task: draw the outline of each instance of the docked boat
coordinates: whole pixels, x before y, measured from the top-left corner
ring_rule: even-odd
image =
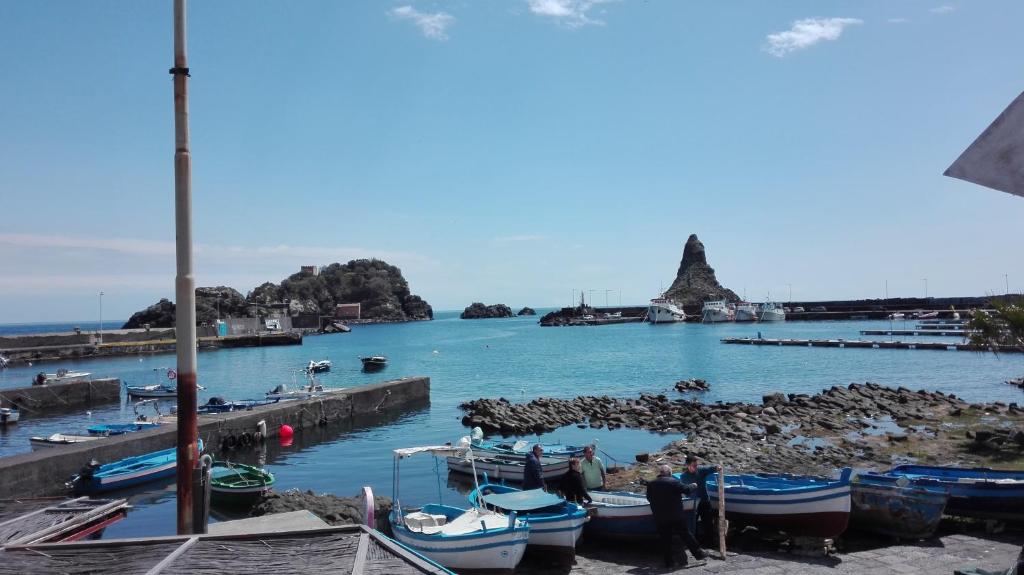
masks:
[[[69,485],[77,495],[101,493],[174,476],[176,472],[176,447],[126,458],[102,465],[94,461],[83,467],[79,474],[71,478]],[[198,450],[201,454],[203,448],[203,441],[198,439]]]
[[[80,435],[56,433],[46,437],[35,436],[30,438],[30,444],[33,450],[35,450],[74,444],[101,439],[104,436],[92,435]]]
[[[495,454],[480,454],[474,453],[470,456],[447,456],[447,463],[449,471],[473,475],[474,469],[478,477],[484,474],[494,480],[518,483],[522,483],[524,478],[525,462],[525,456],[520,457]],[[542,471],[542,476],[545,481],[553,480],[562,476],[569,471],[569,463],[568,459],[541,456],[540,460]]]
[[[160,425],[160,421],[136,421],[131,423],[109,424],[99,424],[90,426],[86,429],[89,435],[100,436],[120,435],[157,427]]]
[[[418,553],[452,570],[490,570],[511,573],[522,559],[529,537],[530,526],[513,512],[507,515],[498,511],[474,507],[466,509],[440,504],[428,504],[418,508],[406,508],[402,505],[399,492],[400,460],[421,453],[428,453],[436,457],[456,457],[473,461],[472,451],[466,447],[434,446],[406,448],[395,450],[393,507],[389,519],[394,539]]]
[[[0,369],[2,369],[7,368],[9,364],[9,360],[7,357],[0,355]]]
[[[740,525],[750,525],[764,529],[781,531],[791,536],[803,536],[827,539],[837,537],[846,530],[850,516],[850,483],[852,469],[844,467],[838,480],[818,477],[781,474],[725,475],[725,511],[727,519]],[[719,506],[717,486],[717,473],[705,480],[712,508],[717,510]]]
[[[647,321],[652,324],[682,322],[686,321],[686,315],[683,309],[675,302],[662,296],[651,300],[647,312]]]
[[[176,385],[157,384],[136,386],[126,384],[126,390],[129,396],[140,398],[177,398],[177,389]]]
[[[950,495],[945,510],[945,514],[988,519],[1019,521],[1024,519],[1024,471],[995,470],[987,468],[965,468],[917,465],[899,465],[884,474],[893,477],[906,477],[915,487],[934,487],[946,489]]]
[[[927,487],[913,484],[909,479],[873,473],[861,473],[853,477],[851,484],[851,526],[861,530],[906,539],[924,539],[933,535],[941,519],[949,497],[948,490],[937,486]]]
[[[280,399],[266,399],[260,400],[256,399],[252,399],[233,401],[226,401],[222,397],[214,396],[209,399],[206,403],[198,407],[198,413],[202,414],[221,413],[250,410],[257,407],[274,404],[280,401]]]
[[[382,369],[387,365],[387,358],[384,356],[368,356],[364,357],[359,357],[364,371],[374,371]]]
[[[757,321],[759,317],[758,309],[756,305],[748,302],[739,302],[735,307],[734,313],[736,314],[734,318],[736,322],[750,322]]]
[[[641,539],[656,538],[658,534],[650,506],[644,494],[624,491],[611,492],[590,490],[589,493],[594,500],[588,507],[590,518],[584,529],[588,537],[615,539]],[[691,530],[695,530],[697,497],[683,497],[684,518]]]
[[[0,425],[4,426],[10,424],[17,423],[20,418],[20,412],[17,408],[11,407],[0,407]]]
[[[253,466],[223,461],[216,461],[211,468],[210,483],[210,493],[211,503],[225,506],[236,505],[251,505],[269,492],[275,482],[275,478],[273,474],[263,469]]]
[[[530,452],[535,443],[525,440],[518,440],[514,442],[484,439],[482,429],[475,427],[472,432],[472,441],[471,445],[474,452],[483,452],[507,455],[514,455],[523,457]],[[586,446],[569,445],[558,443],[541,443],[544,455],[550,457],[558,457],[567,458],[573,456],[582,457]]]
[[[761,305],[759,316],[759,320],[763,322],[784,321],[786,317],[785,308],[774,302],[767,302]]]
[[[305,370],[308,373],[317,373],[328,372],[331,368],[331,364],[330,360],[326,360],[316,361],[311,360],[306,367]]]
[[[702,322],[706,323],[732,322],[735,318],[734,311],[725,300],[713,300],[704,302],[702,310]]]
[[[576,544],[582,534],[584,526],[588,519],[588,512],[582,507],[563,498],[540,489],[529,490],[525,491],[504,485],[484,483],[469,494],[469,502],[475,507],[487,507],[507,514],[516,513],[527,521],[530,527],[528,542],[529,547],[564,556],[574,557]]]
[[[86,380],[92,375],[88,372],[72,371],[62,368],[53,373],[47,373],[41,372],[33,378],[33,385],[44,385]]]
[[[294,399],[308,399],[330,393],[344,390],[346,388],[328,388],[316,382],[311,383],[298,389],[290,389],[284,384],[277,385],[273,390],[266,392],[265,396],[266,400],[273,402],[274,401]]]

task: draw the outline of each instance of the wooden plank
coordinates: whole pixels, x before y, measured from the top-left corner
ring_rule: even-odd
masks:
[[[360,535],[352,570],[352,575],[363,575],[365,563],[366,563],[370,536],[365,532]]]
[[[127,501],[123,499],[118,499],[96,507],[90,511],[83,513],[45,529],[37,531],[11,541],[7,545],[26,545],[52,538],[73,530],[95,519],[127,506]]]
[[[186,551],[194,545],[200,538],[193,536],[186,541],[146,573],[146,575],[156,575],[158,574],[172,563]]]
[[[718,522],[719,550],[722,560],[726,561],[726,536],[727,524],[725,516],[725,491],[724,468],[722,464],[719,464],[716,479],[718,495]]]
[[[54,505],[48,506],[25,514],[19,515],[6,521],[0,522],[0,527],[2,527],[22,520],[26,518],[47,512],[54,509],[60,505],[68,503],[78,502],[88,497],[84,496],[73,499],[62,501]]]

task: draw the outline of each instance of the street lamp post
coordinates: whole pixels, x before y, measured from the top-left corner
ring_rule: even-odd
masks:
[[[924,283],[924,294],[926,300],[928,297],[928,279],[926,278],[921,278]]]
[[[99,295],[99,343],[102,344],[103,342],[103,298],[104,292],[100,290]]]
[[[1005,293],[1008,295],[1010,292],[1008,281],[1008,274],[1004,273],[1004,279],[1006,287],[1006,289]]]
[[[792,285],[793,284],[789,283],[787,285],[789,289],[789,303],[792,303]]]

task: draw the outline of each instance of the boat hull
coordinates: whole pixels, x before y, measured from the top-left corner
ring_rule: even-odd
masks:
[[[20,411],[15,409],[7,408],[0,408],[0,425],[4,425],[16,423],[20,420]]]
[[[168,449],[128,458],[102,465],[88,474],[78,474],[71,483],[75,494],[83,495],[107,492],[176,476],[176,448]],[[198,451],[202,453],[203,443],[201,438],[198,443]]]
[[[40,437],[34,437],[30,438],[30,444],[33,450],[45,449],[67,445],[75,444],[87,441],[102,439],[102,436],[83,436],[63,434],[54,434],[46,438]]]
[[[909,486],[904,487],[897,484],[894,479],[878,478],[873,473],[870,477],[862,475],[860,479],[851,484],[851,525],[859,530],[868,531],[905,539],[924,539],[933,535],[941,519],[948,500],[948,492]]]
[[[905,476],[915,486],[947,489],[949,493],[949,499],[944,512],[949,515],[986,519],[1018,521],[1024,520],[1024,471],[1002,471],[983,468],[966,469],[908,465],[896,467],[884,475],[895,477]]]
[[[472,475],[474,467],[478,476],[486,474],[490,481],[504,481],[522,483],[524,478],[524,462],[511,459],[506,460],[490,459],[476,459],[472,462],[468,459],[457,457],[447,457],[447,463],[450,471]],[[542,464],[542,476],[545,481],[553,480],[566,474],[569,468],[569,463],[567,459],[560,460],[554,459],[550,460],[546,459]]]
[[[682,310],[673,305],[657,304],[651,304],[647,311],[647,319],[650,324],[667,323],[674,323],[686,321],[686,315]]]
[[[751,308],[737,308],[735,312],[735,322],[753,322],[758,320],[758,315],[755,309]]]
[[[529,548],[571,557],[575,556],[576,543],[582,534],[585,524],[588,520],[588,512],[577,504],[558,498],[559,504],[549,505],[545,502],[528,509],[521,509],[517,511],[519,519],[526,521],[530,528],[528,543]],[[468,495],[470,504],[476,506],[480,504],[479,493],[496,494],[523,494],[528,493],[505,485],[485,483]],[[486,502],[487,506],[507,514],[510,510],[492,502]]]
[[[628,540],[657,538],[658,534],[651,509],[644,495],[630,492],[611,492],[589,491],[595,503],[588,507],[589,519],[584,528],[587,538],[616,539]],[[684,519],[690,530],[695,531],[697,499],[693,498],[683,498]]]
[[[705,310],[702,314],[702,321],[705,323],[717,323],[734,321],[734,315],[727,310],[723,309],[715,309],[711,310]]]
[[[464,535],[440,536],[414,532],[397,519],[395,512],[390,515],[392,531],[395,539],[412,550],[450,569],[462,571],[511,573],[522,559],[529,537],[529,528],[521,527],[514,529],[494,529],[487,532]]]
[[[759,318],[761,322],[766,322],[785,321],[785,312],[777,310],[766,310],[761,313]]]

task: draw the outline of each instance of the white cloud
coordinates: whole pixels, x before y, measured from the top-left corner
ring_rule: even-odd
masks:
[[[421,12],[409,5],[406,5],[389,10],[389,14],[393,17],[400,20],[407,20],[412,22],[419,28],[425,37],[437,40],[448,40],[447,29],[455,23],[455,17],[445,12],[427,13]]]
[[[792,52],[810,47],[822,41],[833,41],[838,39],[847,26],[863,24],[862,20],[854,18],[809,18],[795,21],[790,29],[785,31],[767,35],[767,44],[764,49],[773,56],[781,58]]]
[[[943,5],[931,9],[928,11],[934,14],[948,14],[953,12],[957,9],[953,6],[949,5]]]
[[[593,18],[588,14],[595,6],[610,2],[615,0],[527,0],[530,11],[535,14],[553,19],[561,24],[571,28],[577,28],[589,25],[604,25],[603,21]]]
[[[905,18],[891,18],[887,20],[887,22],[893,24],[898,24],[909,23],[910,21],[909,19]]]

